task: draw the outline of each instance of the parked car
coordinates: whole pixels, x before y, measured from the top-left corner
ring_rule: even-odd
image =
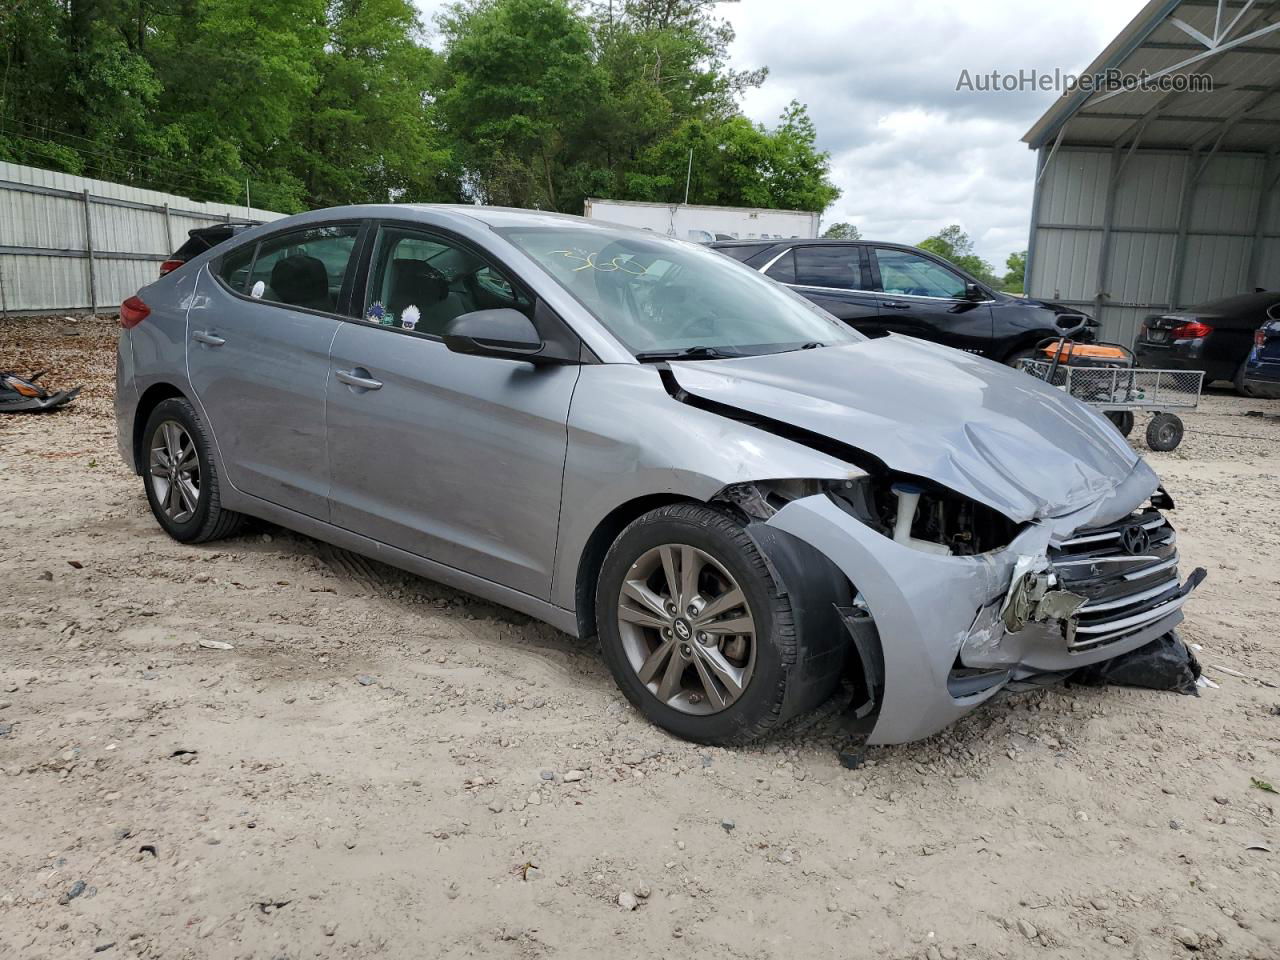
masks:
[[[1268,310],[1280,303],[1280,292],[1272,291],[1235,296],[1166,314],[1149,316],[1143,323],[1134,344],[1134,351],[1140,365],[1145,367],[1202,370],[1206,373],[1205,384],[1223,380],[1232,383],[1238,392],[1248,395],[1250,389],[1244,381],[1245,365],[1253,348],[1255,331],[1267,320]]]
[[[847,676],[875,744],[927,737],[1017,680],[1060,674],[1128,652],[1173,629],[1200,573],[1179,584],[1175,538],[1156,475],[1104,419],[1060,391],[990,361],[905,337],[868,339],[789,291],[700,246],[574,217],[487,208],[378,205],[319,210],[247,230],[141,290],[121,306],[117,400],[119,451],[140,476],[156,522],[175,539],[192,544],[235,534],[246,515],[265,519],[506,605],[578,636],[599,636],[603,657],[625,695],[652,721],[690,740],[723,744],[753,740],[831,697]]]
[[[203,253],[239,234],[253,225],[247,222],[227,222],[190,230],[188,234],[188,239],[160,265],[160,275],[163,276],[180,267],[199,254]]]
[[[1259,397],[1280,398],[1280,303],[1268,310],[1268,320],[1255,332],[1254,347],[1247,360],[1243,379],[1244,385],[1250,394]]]
[[[1032,356],[1037,342],[1077,329],[1076,339],[1091,342],[1095,321],[1077,310],[1048,302],[998,292],[940,257],[911,246],[865,241],[797,240],[718,242],[709,246],[786,285],[870,338],[898,333],[946,345],[1017,367],[1022,359]]]

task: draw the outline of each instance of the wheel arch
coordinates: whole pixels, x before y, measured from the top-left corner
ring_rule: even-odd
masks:
[[[141,395],[134,411],[131,433],[131,446],[136,473],[142,475],[145,461],[142,455],[143,437],[147,422],[155,408],[165,400],[175,398],[189,399],[181,389],[169,382],[161,382],[150,385]]]
[[[596,615],[595,604],[596,584],[606,553],[622,531],[632,522],[652,510],[678,503],[705,503],[695,497],[669,493],[659,493],[635,498],[617,506],[598,523],[586,540],[578,561],[574,593],[578,635],[583,638],[596,636]]]

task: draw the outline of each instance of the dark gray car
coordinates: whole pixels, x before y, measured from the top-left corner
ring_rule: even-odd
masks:
[[[251,229],[141,290],[122,306],[117,398],[120,452],[140,474],[158,523],[181,542],[232,535],[245,515],[260,517],[510,606],[576,635],[599,635],[604,657],[626,696],[657,723],[682,736],[713,744],[747,741],[829,698],[847,676],[872,742],[898,742],[929,735],[1017,680],[1064,672],[1132,650],[1175,626],[1194,581],[1179,585],[1174,533],[1161,512],[1156,476],[1103,418],[1061,392],[992,362],[903,337],[868,340],[781,286],[696,245],[571,217],[474,207],[366,206],[317,211]]]

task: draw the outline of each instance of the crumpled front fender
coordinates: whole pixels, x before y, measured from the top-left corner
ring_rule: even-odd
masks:
[[[1004,597],[1018,556],[1045,552],[1051,531],[1044,525],[1028,526],[1007,549],[977,557],[951,557],[928,554],[893,542],[848,515],[824,495],[791,501],[767,522],[818,549],[845,574],[869,606],[880,635],[885,670],[883,699],[868,742],[875,744],[903,743],[933,735],[994,695],[1003,684],[957,699],[948,690],[948,677],[962,645],[975,627],[979,612]]]

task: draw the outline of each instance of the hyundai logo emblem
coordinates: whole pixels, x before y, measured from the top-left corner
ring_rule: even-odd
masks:
[[[1150,548],[1150,538],[1145,528],[1137,524],[1126,527],[1122,534],[1122,546],[1129,555],[1135,556],[1143,554]]]

